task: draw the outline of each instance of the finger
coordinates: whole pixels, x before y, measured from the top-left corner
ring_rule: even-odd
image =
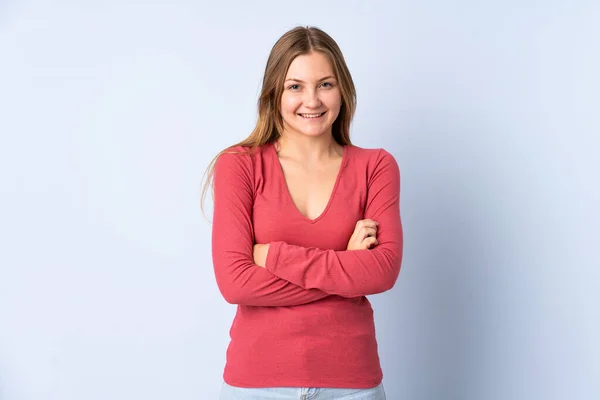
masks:
[[[359,220],[356,225],[356,229],[359,229],[363,227],[375,228],[378,226],[378,222],[370,219],[366,219],[362,220]]]
[[[376,237],[377,235],[377,229],[368,227],[364,227],[360,229],[359,234],[360,239],[363,240],[368,237]]]
[[[368,249],[379,244],[376,238],[374,237],[367,237],[362,243],[363,246]]]

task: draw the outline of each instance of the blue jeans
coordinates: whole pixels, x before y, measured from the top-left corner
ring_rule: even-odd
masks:
[[[386,400],[383,383],[373,388],[365,389],[318,388],[303,388],[283,387],[261,388],[243,388],[231,386],[224,382],[220,394],[219,400],[322,400]]]

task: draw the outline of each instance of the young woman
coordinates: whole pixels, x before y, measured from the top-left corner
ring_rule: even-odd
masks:
[[[333,39],[320,29],[299,27],[286,32],[274,45],[267,62],[258,108],[258,123],[248,138],[220,153],[209,167],[207,184],[213,179],[214,209],[212,240],[213,263],[217,284],[226,301],[238,305],[230,333],[221,399],[317,399],[376,400],[385,399],[371,304],[365,296],[386,291],[393,287],[400,271],[403,237],[399,208],[399,170],[395,159],[383,149],[364,149],[350,144],[349,130],[356,103],[355,87],[341,51]]]

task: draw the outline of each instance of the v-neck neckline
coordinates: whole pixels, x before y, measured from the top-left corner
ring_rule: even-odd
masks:
[[[287,183],[283,169],[273,142],[269,146],[277,166],[276,170],[277,170],[276,174],[279,175],[279,182],[283,185],[283,189],[286,193],[286,199],[289,204],[295,211],[298,216],[305,221],[312,224],[316,223],[324,218],[332,204],[340,182],[343,171],[347,162],[348,154],[348,147],[351,145],[344,145],[343,148],[342,160],[338,171],[334,185],[325,208],[318,216],[312,219],[303,214],[298,208],[294,202]]]

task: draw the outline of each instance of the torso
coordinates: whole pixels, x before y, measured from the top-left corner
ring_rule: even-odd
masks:
[[[339,385],[359,387],[373,387],[379,383],[382,375],[379,362],[372,306],[365,296],[349,298],[333,295],[317,301],[298,305],[275,307],[261,307],[240,305],[230,331],[231,342],[228,348],[224,379],[231,385],[243,387],[272,386],[335,387]],[[367,205],[369,180],[377,163],[379,150],[363,149],[351,145],[343,146],[341,155],[312,173],[283,156],[281,160],[273,144],[260,147],[253,158],[248,157],[246,173],[252,177],[253,202],[250,216],[253,229],[253,243],[283,242],[288,245],[344,252],[358,220],[364,219]],[[283,296],[289,288],[283,279],[267,274],[260,290],[282,290]],[[335,255],[331,253],[331,263],[335,262]]]

